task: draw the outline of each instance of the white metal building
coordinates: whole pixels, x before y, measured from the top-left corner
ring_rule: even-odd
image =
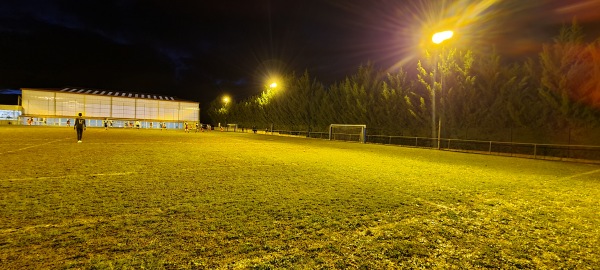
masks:
[[[166,123],[168,128],[181,128],[183,122],[199,122],[200,109],[198,102],[188,101],[169,96],[135,93],[119,91],[83,89],[70,88],[58,89],[42,89],[22,88],[21,102],[23,113],[21,117],[21,124],[27,124],[27,120],[31,119],[34,125],[57,125],[62,126],[66,125],[68,119],[74,119],[80,112],[88,121],[88,126],[102,126],[104,120],[109,120],[116,127],[122,127],[138,120],[144,128],[159,128],[161,123]]]

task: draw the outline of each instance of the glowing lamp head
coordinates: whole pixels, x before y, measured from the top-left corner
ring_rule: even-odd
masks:
[[[226,97],[223,97],[222,101],[225,103],[229,103],[230,99],[228,96],[224,96]]]
[[[271,88],[276,88],[277,87],[277,83],[275,82],[272,83],[268,86]]]
[[[453,31],[445,31],[436,33],[432,36],[432,40],[435,44],[439,44],[446,40],[450,39],[453,35]]]

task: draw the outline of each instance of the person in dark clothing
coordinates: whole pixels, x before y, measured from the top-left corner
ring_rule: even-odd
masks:
[[[82,113],[79,113],[77,118],[75,119],[74,128],[77,132],[77,137],[78,143],[81,143],[82,141],[82,136],[83,132],[86,128],[86,121],[83,117],[82,119]]]

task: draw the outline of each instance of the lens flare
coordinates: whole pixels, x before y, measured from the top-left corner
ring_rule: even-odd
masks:
[[[446,40],[450,39],[453,35],[453,31],[443,31],[441,32],[435,33],[432,37],[432,42],[436,43],[434,44],[439,44]]]
[[[486,53],[495,49],[501,53],[508,52],[512,55],[523,55],[523,53],[538,53],[542,43],[535,39],[541,30],[540,22],[544,21],[541,14],[549,14],[545,1],[495,0],[407,0],[405,1],[378,1],[369,7],[340,1],[339,6],[355,15],[342,23],[347,27],[352,27],[363,39],[350,45],[348,57],[362,59],[364,61],[371,60],[379,65],[389,67],[387,71],[395,71],[405,66],[411,66],[424,56],[427,51],[439,46],[431,41],[433,34],[442,31],[453,30],[452,39],[444,41],[445,45],[461,50],[469,49],[475,52]]]

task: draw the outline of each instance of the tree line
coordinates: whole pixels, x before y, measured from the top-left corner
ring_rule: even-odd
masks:
[[[392,73],[378,69],[369,63],[359,67],[356,73],[327,87],[308,73],[286,75],[276,89],[265,86],[262,93],[242,100],[223,103],[219,98],[209,104],[208,113],[214,123],[235,123],[246,128],[255,127],[262,129],[273,127],[279,130],[326,131],[329,124],[366,124],[371,134],[435,137],[440,122],[442,126],[441,136],[445,138],[464,138],[469,131],[479,134],[480,139],[508,129],[525,128],[545,133],[558,129],[583,128],[596,128],[600,126],[600,39],[586,43],[580,25],[574,24],[563,27],[552,43],[544,44],[538,57],[508,63],[495,51],[485,54],[479,54],[472,51],[441,47],[427,52],[423,59],[419,59],[415,72],[407,72],[406,66]]]

